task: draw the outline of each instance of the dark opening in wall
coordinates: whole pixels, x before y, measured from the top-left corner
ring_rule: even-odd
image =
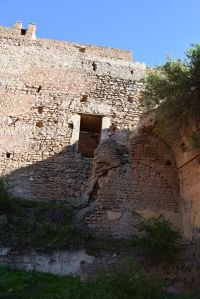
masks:
[[[74,127],[73,122],[72,121],[68,123],[68,127],[69,129],[73,129]]]
[[[97,64],[94,62],[92,63],[93,71],[96,71],[97,69]]]
[[[38,93],[41,91],[42,87],[40,84],[37,90],[37,94]]]
[[[102,116],[91,115],[87,114],[81,114],[80,128],[79,139],[78,147],[78,151],[82,156],[89,157],[94,157],[94,152],[100,141],[102,124]]]
[[[165,164],[168,166],[171,166],[172,164],[173,163],[169,160],[167,160]]]
[[[133,70],[131,70],[131,74],[133,74]]]
[[[21,29],[21,35],[26,35],[27,31],[27,29]]]
[[[129,96],[128,98],[128,102],[132,103],[134,99],[133,100],[133,96]]]
[[[89,95],[83,95],[81,99],[80,98],[80,102],[87,102],[88,96]]]
[[[43,122],[41,121],[37,121],[36,124],[36,126],[40,128],[44,126]]]
[[[41,114],[42,114],[42,113],[44,109],[43,105],[42,107],[41,105],[39,108],[38,106],[38,113]]]
[[[10,158],[11,157],[11,153],[9,152],[6,153],[6,158]]]

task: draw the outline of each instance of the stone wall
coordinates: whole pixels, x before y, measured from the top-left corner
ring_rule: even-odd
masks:
[[[36,26],[33,24],[29,24],[27,29],[23,29],[22,24],[21,22],[15,22],[13,28],[4,27],[0,26],[0,38],[5,40],[5,42],[7,42],[11,39],[16,39],[16,42],[21,43],[19,42],[25,40],[29,39],[32,40],[36,39],[36,35],[35,34],[36,30]]]
[[[113,137],[103,143],[97,148],[94,162],[93,175],[86,193],[88,200],[88,207],[81,211],[78,216],[83,218],[87,225],[99,235],[105,235],[109,234],[118,237],[126,237],[134,234],[135,230],[134,226],[138,221],[138,213],[146,218],[162,216],[169,220],[182,232],[182,226],[181,209],[179,195],[179,185],[176,164],[173,152],[159,139],[150,134],[142,134],[134,135],[130,138],[129,145],[126,147],[117,144]]]
[[[188,136],[183,136],[180,142],[176,143],[175,150],[177,164],[180,184],[180,193],[182,200],[183,229],[184,235],[187,239],[194,239],[199,242],[200,216],[200,157],[199,150],[187,146],[188,142]]]
[[[72,276],[80,276],[82,279],[87,277],[82,265],[86,265],[89,266],[94,263],[95,257],[86,253],[85,249],[64,251],[58,251],[47,253],[40,253],[39,255],[36,251],[31,251],[23,253],[20,250],[20,254],[15,251],[13,255],[11,248],[0,248],[0,266],[8,266],[12,268],[17,269],[31,271],[35,271],[39,272],[50,273],[61,276],[71,275]]]
[[[135,62],[131,62],[131,52],[122,50],[77,44],[59,41],[54,41],[39,39],[35,40],[27,34],[21,35],[21,24],[17,23],[13,29],[0,27],[0,116],[1,120],[0,135],[0,160],[1,166],[0,175],[5,177],[10,191],[15,196],[27,199],[42,200],[66,200],[76,205],[84,201],[84,193],[88,179],[91,175],[92,161],[77,154],[77,144],[79,136],[80,113],[103,115],[102,137],[107,138],[107,131],[111,123],[115,123],[118,129],[132,130],[137,124],[140,112],[138,108],[138,99],[140,95],[141,85],[139,81],[145,72],[145,65]]]
[[[181,230],[180,203],[176,165],[173,154],[162,141],[144,133],[133,134],[138,124],[141,112],[139,105],[142,87],[140,80],[145,74],[146,66],[140,63],[131,61],[131,52],[115,49],[66,42],[41,39],[35,39],[35,26],[31,23],[25,33],[21,23],[16,23],[13,29],[0,27],[0,111],[1,124],[0,129],[0,175],[5,178],[10,193],[16,197],[36,200],[67,201],[78,207],[83,208],[77,216],[83,218],[88,227],[100,234],[109,234],[119,237],[126,237],[132,235],[134,231],[134,224],[138,221],[137,212],[146,217],[162,215],[169,219]],[[94,160],[83,156],[77,152],[79,136],[81,114],[88,114],[102,116],[101,142],[97,148]]]

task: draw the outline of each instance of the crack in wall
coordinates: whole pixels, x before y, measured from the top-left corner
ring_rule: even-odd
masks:
[[[123,166],[129,163],[129,162],[126,158],[126,162],[123,158],[120,162],[120,163],[105,170],[95,178],[97,179],[93,180],[91,186],[87,188],[90,188],[90,190],[88,193],[86,189],[85,195],[86,194],[85,198],[87,198],[87,201],[83,204],[78,207],[78,211],[75,213],[75,217],[79,219],[79,220],[83,220],[84,217],[90,214],[95,211],[97,200],[98,202],[98,192],[100,187],[99,185],[99,181],[102,177],[107,176],[110,171],[114,169],[116,169],[123,165]]]

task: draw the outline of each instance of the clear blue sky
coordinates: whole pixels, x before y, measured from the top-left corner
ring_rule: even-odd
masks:
[[[19,20],[23,22],[25,28],[29,22],[37,24],[37,36],[52,39],[63,40],[121,48],[133,51],[133,59],[152,65],[156,65],[164,62],[167,54],[171,55],[174,58],[182,58],[186,49],[193,43],[200,41],[200,0],[2,0],[0,11],[0,25],[12,27],[14,21]]]

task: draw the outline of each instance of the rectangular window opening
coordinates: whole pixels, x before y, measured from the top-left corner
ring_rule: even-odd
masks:
[[[27,31],[27,29],[21,29],[21,35],[26,35]]]
[[[101,136],[102,122],[102,116],[96,115],[85,114],[81,114],[80,127],[79,139],[78,148],[78,152],[83,156],[93,158],[94,156],[94,152],[100,141]]]

